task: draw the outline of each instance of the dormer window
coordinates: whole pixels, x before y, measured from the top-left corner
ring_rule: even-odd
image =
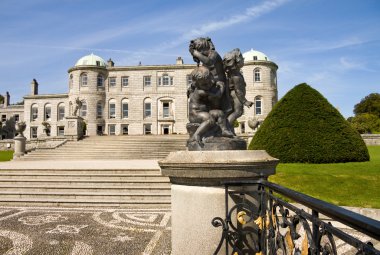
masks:
[[[258,60],[258,57],[257,56],[253,56],[253,60]]]
[[[96,66],[100,66],[100,61],[96,61]]]

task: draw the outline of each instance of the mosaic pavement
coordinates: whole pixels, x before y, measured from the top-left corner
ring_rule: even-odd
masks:
[[[113,210],[80,208],[75,209],[63,208],[38,208],[0,207],[0,254],[9,255],[69,255],[100,255],[155,254],[170,255],[170,211],[166,209],[117,209]]]

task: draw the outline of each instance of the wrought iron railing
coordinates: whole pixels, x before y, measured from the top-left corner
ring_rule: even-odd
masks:
[[[224,219],[216,216],[212,221],[213,226],[222,228],[221,240],[214,254],[219,254],[223,248],[226,254],[240,255],[251,254],[261,255],[266,254],[295,254],[299,255],[310,254],[343,254],[336,248],[344,243],[356,251],[350,254],[380,254],[380,251],[374,248],[372,242],[362,241],[355,234],[344,231],[321,219],[321,214],[352,228],[359,233],[364,234],[370,239],[380,240],[380,222],[345,209],[264,180],[257,181],[235,182],[225,183],[225,201],[226,209]],[[286,201],[281,196],[308,207],[311,213]],[[274,194],[280,194],[281,198]]]

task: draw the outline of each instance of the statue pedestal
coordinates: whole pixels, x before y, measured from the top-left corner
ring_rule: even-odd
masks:
[[[20,158],[21,156],[25,155],[26,145],[26,138],[23,136],[17,136],[15,137],[14,138],[15,148],[13,156],[14,159]]]
[[[168,157],[159,162],[163,176],[169,176],[171,183],[172,229],[172,255],[203,254],[213,254],[219,244],[222,234],[221,228],[216,228],[212,226],[211,221],[216,217],[224,218],[226,210],[225,205],[225,188],[223,183],[237,181],[261,179],[267,179],[268,176],[275,174],[275,170],[278,160],[270,156],[264,151],[231,150],[229,151],[179,151],[170,153]],[[247,191],[247,187],[237,186],[233,188],[237,191],[242,190]],[[240,201],[235,200],[233,201],[229,198],[231,207]],[[258,205],[258,199],[251,203]],[[258,189],[254,186],[250,186],[249,189]],[[224,254],[224,247],[219,254]]]
[[[65,126],[64,135],[67,139],[74,140],[78,140],[82,138],[84,134],[83,131],[83,118],[82,118],[78,116],[67,116],[69,117],[65,117],[66,121]]]

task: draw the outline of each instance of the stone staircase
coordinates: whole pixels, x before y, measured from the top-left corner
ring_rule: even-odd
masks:
[[[97,206],[112,207],[170,207],[170,183],[168,178],[161,175],[157,160],[166,156],[171,151],[186,149],[186,136],[162,136],[136,137],[130,136],[128,137],[92,137],[76,142],[70,142],[59,148],[48,150],[37,150],[18,160],[0,164],[0,205],[15,206],[54,206],[77,207]]]
[[[93,159],[112,160],[137,159],[161,159],[166,157],[171,151],[186,150],[186,141],[189,135],[152,136],[100,136],[88,137],[82,140],[74,142],[68,142],[63,146],[53,149],[40,149],[30,152],[19,160],[89,160]]]

